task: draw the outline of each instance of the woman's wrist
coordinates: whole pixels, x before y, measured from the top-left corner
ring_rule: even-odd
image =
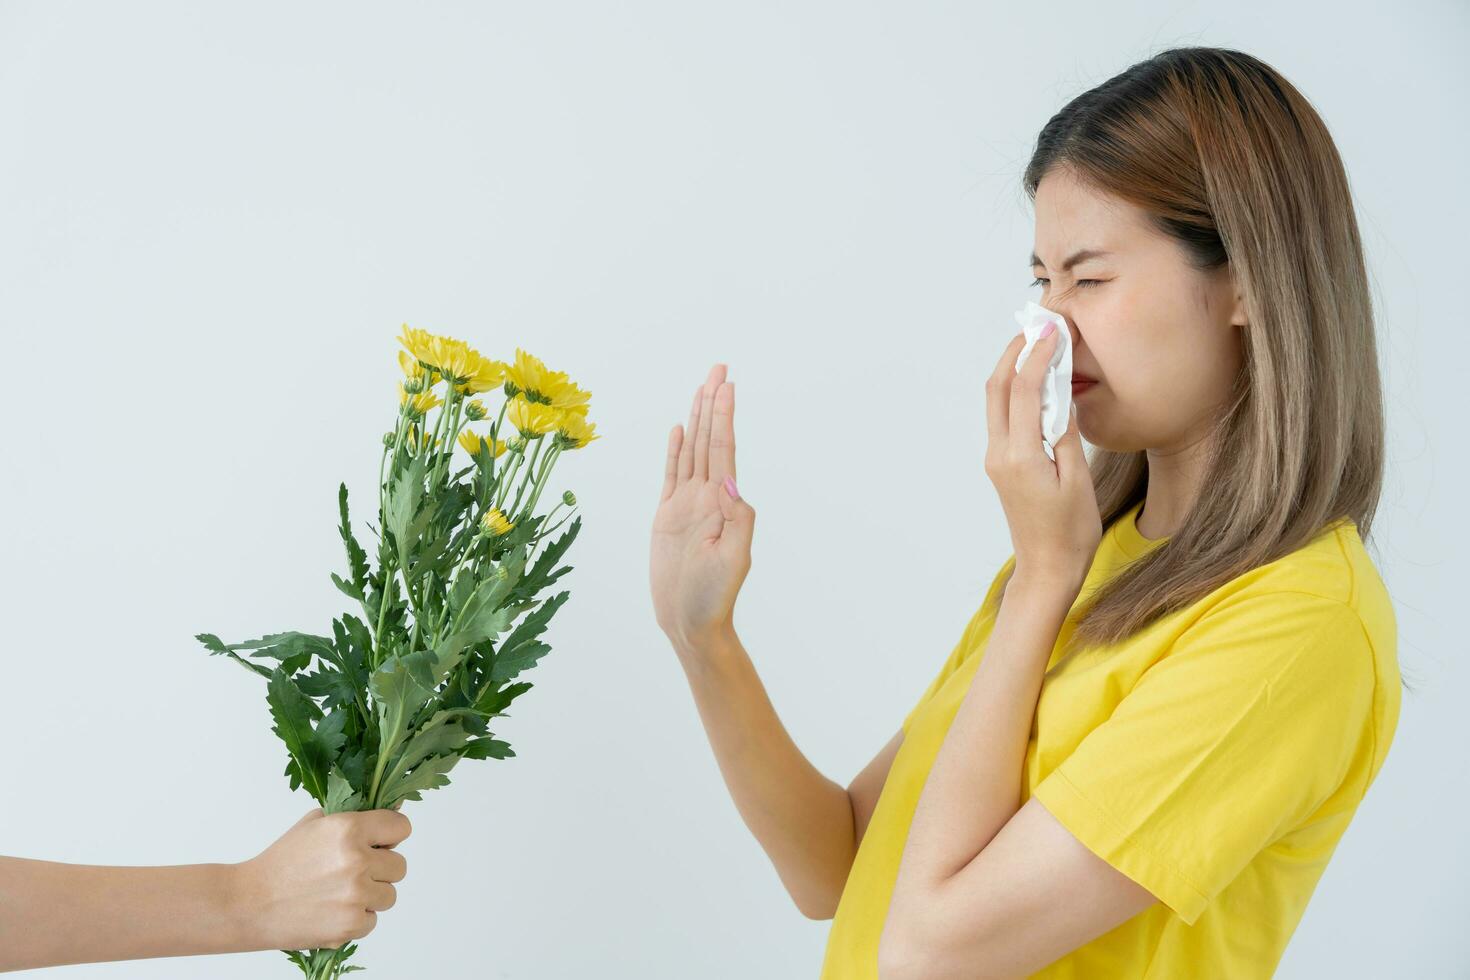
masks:
[[[261,893],[260,884],[256,879],[256,869],[251,859],[237,863],[209,866],[213,873],[211,891],[215,907],[219,910],[226,925],[222,937],[229,951],[242,952],[276,948],[264,925],[261,913],[267,904],[267,896]]]
[[[727,655],[729,651],[739,648],[740,642],[732,621],[697,634],[668,633],[669,640],[685,669],[699,669]]]
[[[1068,609],[1076,598],[1086,577],[1087,570],[1030,569],[1017,565],[1005,589],[1005,595],[1022,594],[1028,597],[1028,601],[1064,601]]]
[[[1069,614],[1080,592],[1082,578],[1073,579],[1063,575],[1025,573],[1017,571],[1007,584],[1001,601],[999,613],[1009,620],[1020,617],[1045,623],[1048,629],[1059,630]]]

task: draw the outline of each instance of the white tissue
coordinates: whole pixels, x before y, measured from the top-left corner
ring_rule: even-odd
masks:
[[[1030,353],[1040,339],[1040,332],[1048,322],[1056,322],[1057,328],[1056,335],[1059,341],[1053,350],[1042,385],[1041,424],[1044,450],[1049,459],[1055,461],[1054,445],[1068,429],[1071,405],[1072,345],[1069,328],[1064,317],[1029,300],[1023,309],[1014,314],[1026,338],[1026,342],[1017,359],[1016,372],[1020,372]]]

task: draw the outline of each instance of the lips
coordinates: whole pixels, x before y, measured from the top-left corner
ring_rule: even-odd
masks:
[[[1072,378],[1071,387],[1071,391],[1074,396],[1091,388],[1097,385],[1097,380],[1088,377],[1084,375],[1074,373]]]

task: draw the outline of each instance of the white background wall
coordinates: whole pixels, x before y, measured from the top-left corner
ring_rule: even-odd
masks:
[[[947,653],[1011,544],[983,469],[983,385],[1030,290],[1031,216],[1018,182],[1037,130],[1069,97],[1172,44],[1235,46],[1272,62],[1319,107],[1345,156],[1373,269],[1390,427],[1388,482],[1370,548],[1396,599],[1407,694],[1389,760],[1335,856],[1280,967],[1279,977],[1465,976],[1470,968],[1466,643],[1463,630],[1466,341],[1466,7],[1460,2],[1034,5],[821,3],[644,3],[249,4],[0,2],[0,295],[7,444],[0,492],[4,786],[0,791],[0,853],[91,863],[233,862],[257,853],[310,805],[288,790],[260,684],[192,639],[201,630],[235,641],[290,628],[322,633],[345,604],[327,577],[343,565],[334,525],[336,484],[345,478],[368,517],[380,434],[391,422],[400,323],[466,338],[496,357],[523,346],[590,387],[602,441],[562,460],[557,486],[576,490],[586,522],[536,685],[500,727],[519,758],[461,765],[451,787],[410,806],[409,878],[359,955],[371,977],[815,977],[829,924],[802,919],[727,796],[678,665],[653,621],[646,583],[647,539],[667,436],[711,362],[726,361],[739,392],[740,487],[760,512],[755,559],[736,619],[783,721],[819,769],[844,784],[889,737]],[[279,953],[71,968],[78,977],[291,977]]]

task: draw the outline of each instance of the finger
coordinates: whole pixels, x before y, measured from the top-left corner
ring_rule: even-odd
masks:
[[[394,847],[408,837],[411,832],[411,824],[408,817],[397,811],[381,810],[362,811],[358,816],[359,830],[368,844],[377,847]]]
[[[754,508],[742,497],[732,496],[724,485],[717,490],[722,522],[719,537],[721,546],[729,548],[732,556],[742,557],[748,560],[755,516]]]
[[[1011,380],[1014,375],[1014,365],[1025,342],[1024,334],[1017,334],[1007,346],[986,387],[987,395],[987,425],[988,437],[992,446],[998,446],[1004,442],[1009,432],[1009,401]]]
[[[721,384],[715,393],[713,404],[713,417],[710,441],[710,469],[709,478],[711,482],[721,483],[727,475],[735,478],[735,437],[733,425],[734,395],[734,383],[728,381]]]
[[[383,882],[399,882],[406,876],[407,862],[403,854],[388,848],[374,848],[368,860],[369,874],[372,879]]]
[[[665,500],[670,497],[677,485],[680,453],[683,433],[682,427],[676,425],[671,429],[668,441],[665,478],[660,499]]]
[[[365,910],[352,930],[352,938],[356,939],[361,938],[373,931],[377,923],[377,917],[376,912]]]
[[[713,401],[716,390],[724,380],[725,368],[724,364],[717,364],[712,367],[703,389],[703,396],[695,440],[693,477],[697,480],[707,480],[709,475],[708,460],[708,453],[713,417]]]
[[[699,386],[695,391],[687,423],[682,435],[682,442],[679,460],[678,480],[683,483],[693,476],[694,433],[698,423],[700,409],[703,397],[703,386]]]
[[[376,912],[385,911],[392,908],[396,901],[396,888],[391,884],[374,880],[368,887],[368,901],[366,911]]]
[[[1069,409],[1069,426],[1055,446],[1057,458],[1059,480],[1069,480],[1074,474],[1081,472],[1086,473],[1089,469],[1079,427],[1076,404],[1074,402]]]
[[[1025,447],[1033,445],[1036,450],[1045,453],[1040,444],[1043,437],[1041,426],[1041,389],[1050,358],[1058,342],[1058,336],[1054,333],[1037,341],[1011,386],[1009,421],[1009,438],[1013,440],[1015,446]]]

